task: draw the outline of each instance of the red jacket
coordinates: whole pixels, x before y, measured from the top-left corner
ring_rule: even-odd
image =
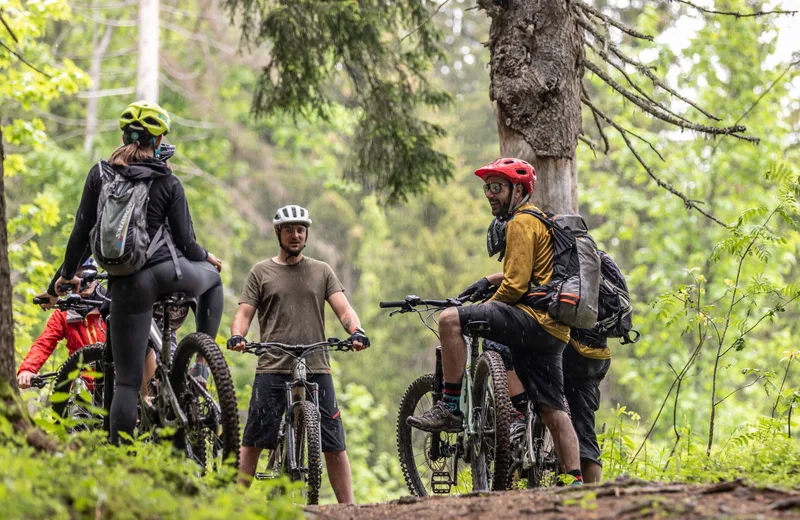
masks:
[[[66,345],[70,355],[85,346],[100,342],[106,342],[105,327],[98,312],[89,313],[82,321],[67,322],[67,311],[54,311],[47,323],[44,331],[35,341],[19,368],[18,373],[25,371],[37,373],[53,352],[60,341],[66,339]]]

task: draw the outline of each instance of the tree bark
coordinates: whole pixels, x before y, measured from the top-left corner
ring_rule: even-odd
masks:
[[[12,305],[12,291],[8,251],[8,242],[6,212],[6,201],[4,187],[4,158],[2,129],[0,126],[0,387],[4,387],[2,394],[7,396],[9,387],[14,394],[18,391],[16,381],[16,370]]]
[[[139,32],[137,78],[136,91],[137,99],[157,103],[159,96],[159,37],[160,31],[159,0],[140,0],[139,5],[139,13],[138,28]]]
[[[568,0],[478,0],[492,20],[488,45],[491,53],[490,96],[496,103],[501,155],[517,157],[532,163],[538,173],[533,202],[542,209],[559,213],[576,213],[578,209],[577,198],[577,168],[575,151],[582,126],[580,97],[583,72],[583,33]]]
[[[97,28],[93,39],[93,49],[89,73],[92,83],[87,105],[86,122],[86,133],[84,143],[84,150],[87,154],[91,152],[94,138],[97,134],[98,126],[98,113],[99,97],[95,95],[100,88],[102,64],[105,55],[110,44],[114,26],[108,25],[98,44],[97,40]]]

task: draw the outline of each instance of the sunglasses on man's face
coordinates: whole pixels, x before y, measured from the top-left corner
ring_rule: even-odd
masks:
[[[502,191],[503,187],[509,185],[509,183],[501,182],[490,182],[492,183],[487,183],[483,185],[483,190],[486,195],[491,191],[492,194],[498,194]]]

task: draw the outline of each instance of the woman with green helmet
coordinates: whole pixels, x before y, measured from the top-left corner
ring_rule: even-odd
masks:
[[[197,299],[197,330],[216,338],[223,308],[223,291],[220,275],[221,261],[197,244],[187,201],[182,184],[165,162],[158,158],[163,137],[171,130],[169,114],[157,104],[139,101],[129,105],[121,114],[122,146],[112,153],[108,161],[97,164],[89,171],[56,288],[65,285],[79,286],[80,281],[75,274],[84,257],[90,253],[90,233],[98,221],[98,202],[105,185],[111,182],[149,183],[149,198],[146,211],[146,231],[151,242],[160,242],[156,236],[163,227],[169,236],[163,245],[148,254],[140,270],[124,276],[108,276],[111,299],[111,317],[109,331],[115,364],[116,386],[110,413],[111,441],[118,444],[120,431],[132,436],[137,417],[137,397],[141,384],[154,303],[165,293],[182,292]],[[170,252],[170,237],[176,254]]]

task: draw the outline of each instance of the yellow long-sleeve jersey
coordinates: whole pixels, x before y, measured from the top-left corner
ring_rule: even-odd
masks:
[[[497,291],[490,301],[496,301],[516,306],[534,318],[547,333],[568,344],[570,337],[569,327],[553,319],[546,310],[539,310],[517,303],[528,292],[531,281],[541,286],[551,281],[553,274],[554,252],[551,233],[547,226],[534,216],[521,212],[525,210],[540,211],[532,204],[526,204],[517,210],[513,219],[508,222],[506,229],[506,244],[503,268],[504,279]]]

